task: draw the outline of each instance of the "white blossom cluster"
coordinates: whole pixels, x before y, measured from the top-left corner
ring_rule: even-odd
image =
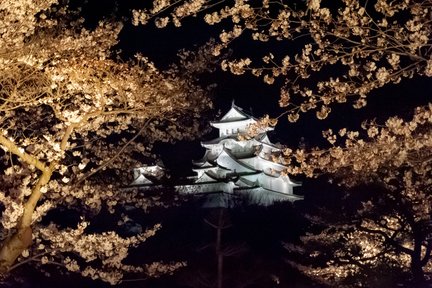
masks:
[[[238,75],[249,72],[258,77],[268,84],[274,84],[277,78],[282,78],[284,83],[281,89],[280,107],[285,107],[290,122],[297,121],[299,113],[314,110],[318,119],[324,119],[331,111],[330,106],[336,103],[350,102],[356,108],[361,108],[367,105],[367,95],[373,90],[392,83],[398,83],[404,78],[410,78],[414,75],[432,76],[432,65],[431,42],[432,28],[430,18],[432,4],[428,1],[399,0],[395,1],[379,0],[374,2],[345,0],[336,8],[319,0],[305,1],[305,6],[288,2],[263,0],[253,2],[242,0],[216,2],[199,0],[187,1],[155,1],[153,10],[134,11],[135,25],[156,18],[157,27],[164,27],[171,21],[178,27],[182,18],[202,13],[205,23],[212,25],[224,22],[224,30],[220,31],[220,41],[214,44],[213,51],[214,55],[218,55],[239,37],[250,37],[252,41],[264,42],[277,41],[276,47],[288,47],[299,38],[306,39],[302,49],[292,51],[280,52],[280,48],[275,48],[272,55],[272,47],[268,46],[270,51],[259,60],[250,58],[255,55],[226,60],[222,64],[222,68]],[[313,74],[323,75],[313,88],[307,79]],[[316,73],[333,69],[341,72],[331,77],[326,76],[327,72]]]
[[[426,280],[432,277],[431,249],[432,245],[431,209],[432,205],[432,134],[430,129],[432,122],[432,105],[416,108],[411,120],[406,121],[396,117],[389,118],[383,125],[365,121],[362,132],[341,129],[337,134],[330,130],[322,132],[324,136],[332,146],[328,149],[294,150],[286,149],[285,154],[291,166],[287,173],[294,174],[303,173],[311,177],[327,174],[341,185],[352,188],[358,185],[378,185],[383,189],[380,200],[364,202],[357,211],[359,219],[350,224],[332,225],[321,232],[303,237],[304,243],[319,243],[330,246],[343,241],[344,245],[339,245],[339,250],[334,251],[334,259],[324,267],[298,266],[303,272],[331,285],[339,285],[350,276],[361,274],[364,267],[371,269],[383,264],[412,274],[421,273]],[[317,257],[321,257],[326,249],[317,250]],[[297,247],[288,247],[292,251],[299,251]]]
[[[122,263],[128,255],[128,249],[136,246],[143,242],[148,238],[152,236],[161,228],[159,224],[141,234],[126,238],[121,237],[113,231],[96,234],[88,234],[84,232],[89,224],[88,222],[81,222],[76,229],[59,230],[57,226],[53,224],[46,227],[42,227],[35,233],[40,239],[40,243],[46,243],[38,245],[39,250],[53,251],[48,255],[41,258],[42,264],[48,264],[55,261],[61,261],[65,268],[73,272],[79,272],[84,276],[94,279],[102,279],[114,285],[122,279],[124,273],[141,273],[145,271],[143,267],[127,265]],[[79,255],[85,264],[80,265],[77,261],[69,257],[62,257],[64,253],[72,255]],[[90,266],[96,260],[100,260],[102,264],[100,268]]]

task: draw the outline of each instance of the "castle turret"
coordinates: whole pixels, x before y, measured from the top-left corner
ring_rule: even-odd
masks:
[[[257,119],[245,113],[242,108],[237,106],[232,102],[231,108],[220,120],[211,122],[210,121],[210,125],[218,129],[220,137],[232,135],[236,135],[240,133],[245,133],[250,125],[256,123]]]

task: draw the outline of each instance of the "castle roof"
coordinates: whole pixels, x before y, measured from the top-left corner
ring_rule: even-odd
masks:
[[[205,141],[203,141],[201,142],[202,146],[215,145],[220,143],[224,141],[225,140],[233,140],[237,142],[245,142],[248,140],[240,140],[238,139],[238,135],[234,134],[230,134],[228,135],[224,135],[220,137]]]
[[[256,121],[257,119],[250,115],[244,112],[242,108],[239,107],[232,102],[231,108],[219,121],[215,121],[211,123],[223,123],[240,121],[249,120],[254,120]]]
[[[231,171],[242,172],[254,172],[258,171],[258,170],[243,162],[242,162],[234,156],[228,148],[224,147],[222,151],[216,161],[220,165],[224,167],[229,167]]]
[[[275,150],[281,150],[281,147],[278,145],[272,143],[268,137],[267,133],[261,133],[254,137],[254,139],[255,141],[262,145],[268,146]]]
[[[279,155],[282,147],[272,143],[264,131],[251,139],[239,139],[239,135],[248,132],[249,125],[256,123],[257,119],[246,113],[239,107],[232,103],[230,110],[218,120],[210,123],[214,127],[219,128],[219,137],[208,141],[200,142],[207,149],[204,155],[199,161],[193,161],[194,166],[193,170],[197,175],[193,177],[194,183],[175,186],[178,193],[185,194],[200,195],[206,197],[207,207],[232,207],[239,198],[249,199],[252,203],[260,205],[270,205],[277,201],[294,201],[303,199],[303,197],[294,194],[293,187],[302,185],[281,172],[287,167],[270,159],[274,154]],[[134,185],[143,185],[143,189],[149,189],[153,174],[159,175],[160,167],[150,167],[135,170]],[[272,130],[271,126],[266,131]]]

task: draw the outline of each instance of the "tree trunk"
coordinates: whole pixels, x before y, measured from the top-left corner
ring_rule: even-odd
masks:
[[[26,163],[34,166],[42,172],[31,194],[24,205],[24,211],[22,216],[16,227],[16,232],[11,236],[4,240],[0,249],[0,274],[4,274],[8,272],[22,252],[32,244],[32,231],[31,227],[33,214],[37,204],[42,195],[41,188],[49,182],[53,172],[56,168],[58,162],[56,161],[51,162],[49,166],[46,165],[35,157],[25,152],[14,143],[6,137],[0,134],[0,144],[4,145],[7,149],[10,152],[18,157]],[[64,152],[68,144],[68,140],[73,131],[79,124],[72,124],[67,127],[60,144],[60,149]]]
[[[24,211],[22,216],[16,227],[16,232],[11,236],[4,240],[0,249],[0,274],[4,274],[7,273],[20,255],[26,249],[32,244],[32,231],[31,227],[32,221],[32,217],[38,201],[42,195],[41,188],[48,183],[50,179],[55,166],[55,163],[44,170],[37,183],[33,189],[32,193],[24,205]]]
[[[216,243],[215,247],[217,258],[217,288],[222,288],[223,286],[223,255],[221,249],[221,241],[223,225],[223,208],[220,208],[218,220],[217,230]]]
[[[413,278],[414,287],[424,287],[425,282],[425,278],[423,269],[419,261],[413,261],[411,264],[411,270]]]
[[[414,250],[411,259],[411,272],[412,274],[414,287],[424,287],[425,282],[425,278],[421,258],[421,241],[415,239],[414,244]]]
[[[20,229],[13,235],[5,240],[2,244],[0,251],[0,274],[4,274],[8,272],[10,268],[25,249],[26,249],[31,245],[32,241],[32,229],[29,227],[25,227]]]

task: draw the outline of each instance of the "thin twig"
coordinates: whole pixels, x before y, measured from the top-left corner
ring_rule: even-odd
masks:
[[[149,123],[154,119],[152,117],[145,122],[143,126],[127,143],[123,145],[119,152],[118,152],[112,157],[99,166],[99,167],[83,176],[76,184],[77,185],[78,185],[108,165],[122,154],[125,149],[134,141],[136,140],[147,127]]]

